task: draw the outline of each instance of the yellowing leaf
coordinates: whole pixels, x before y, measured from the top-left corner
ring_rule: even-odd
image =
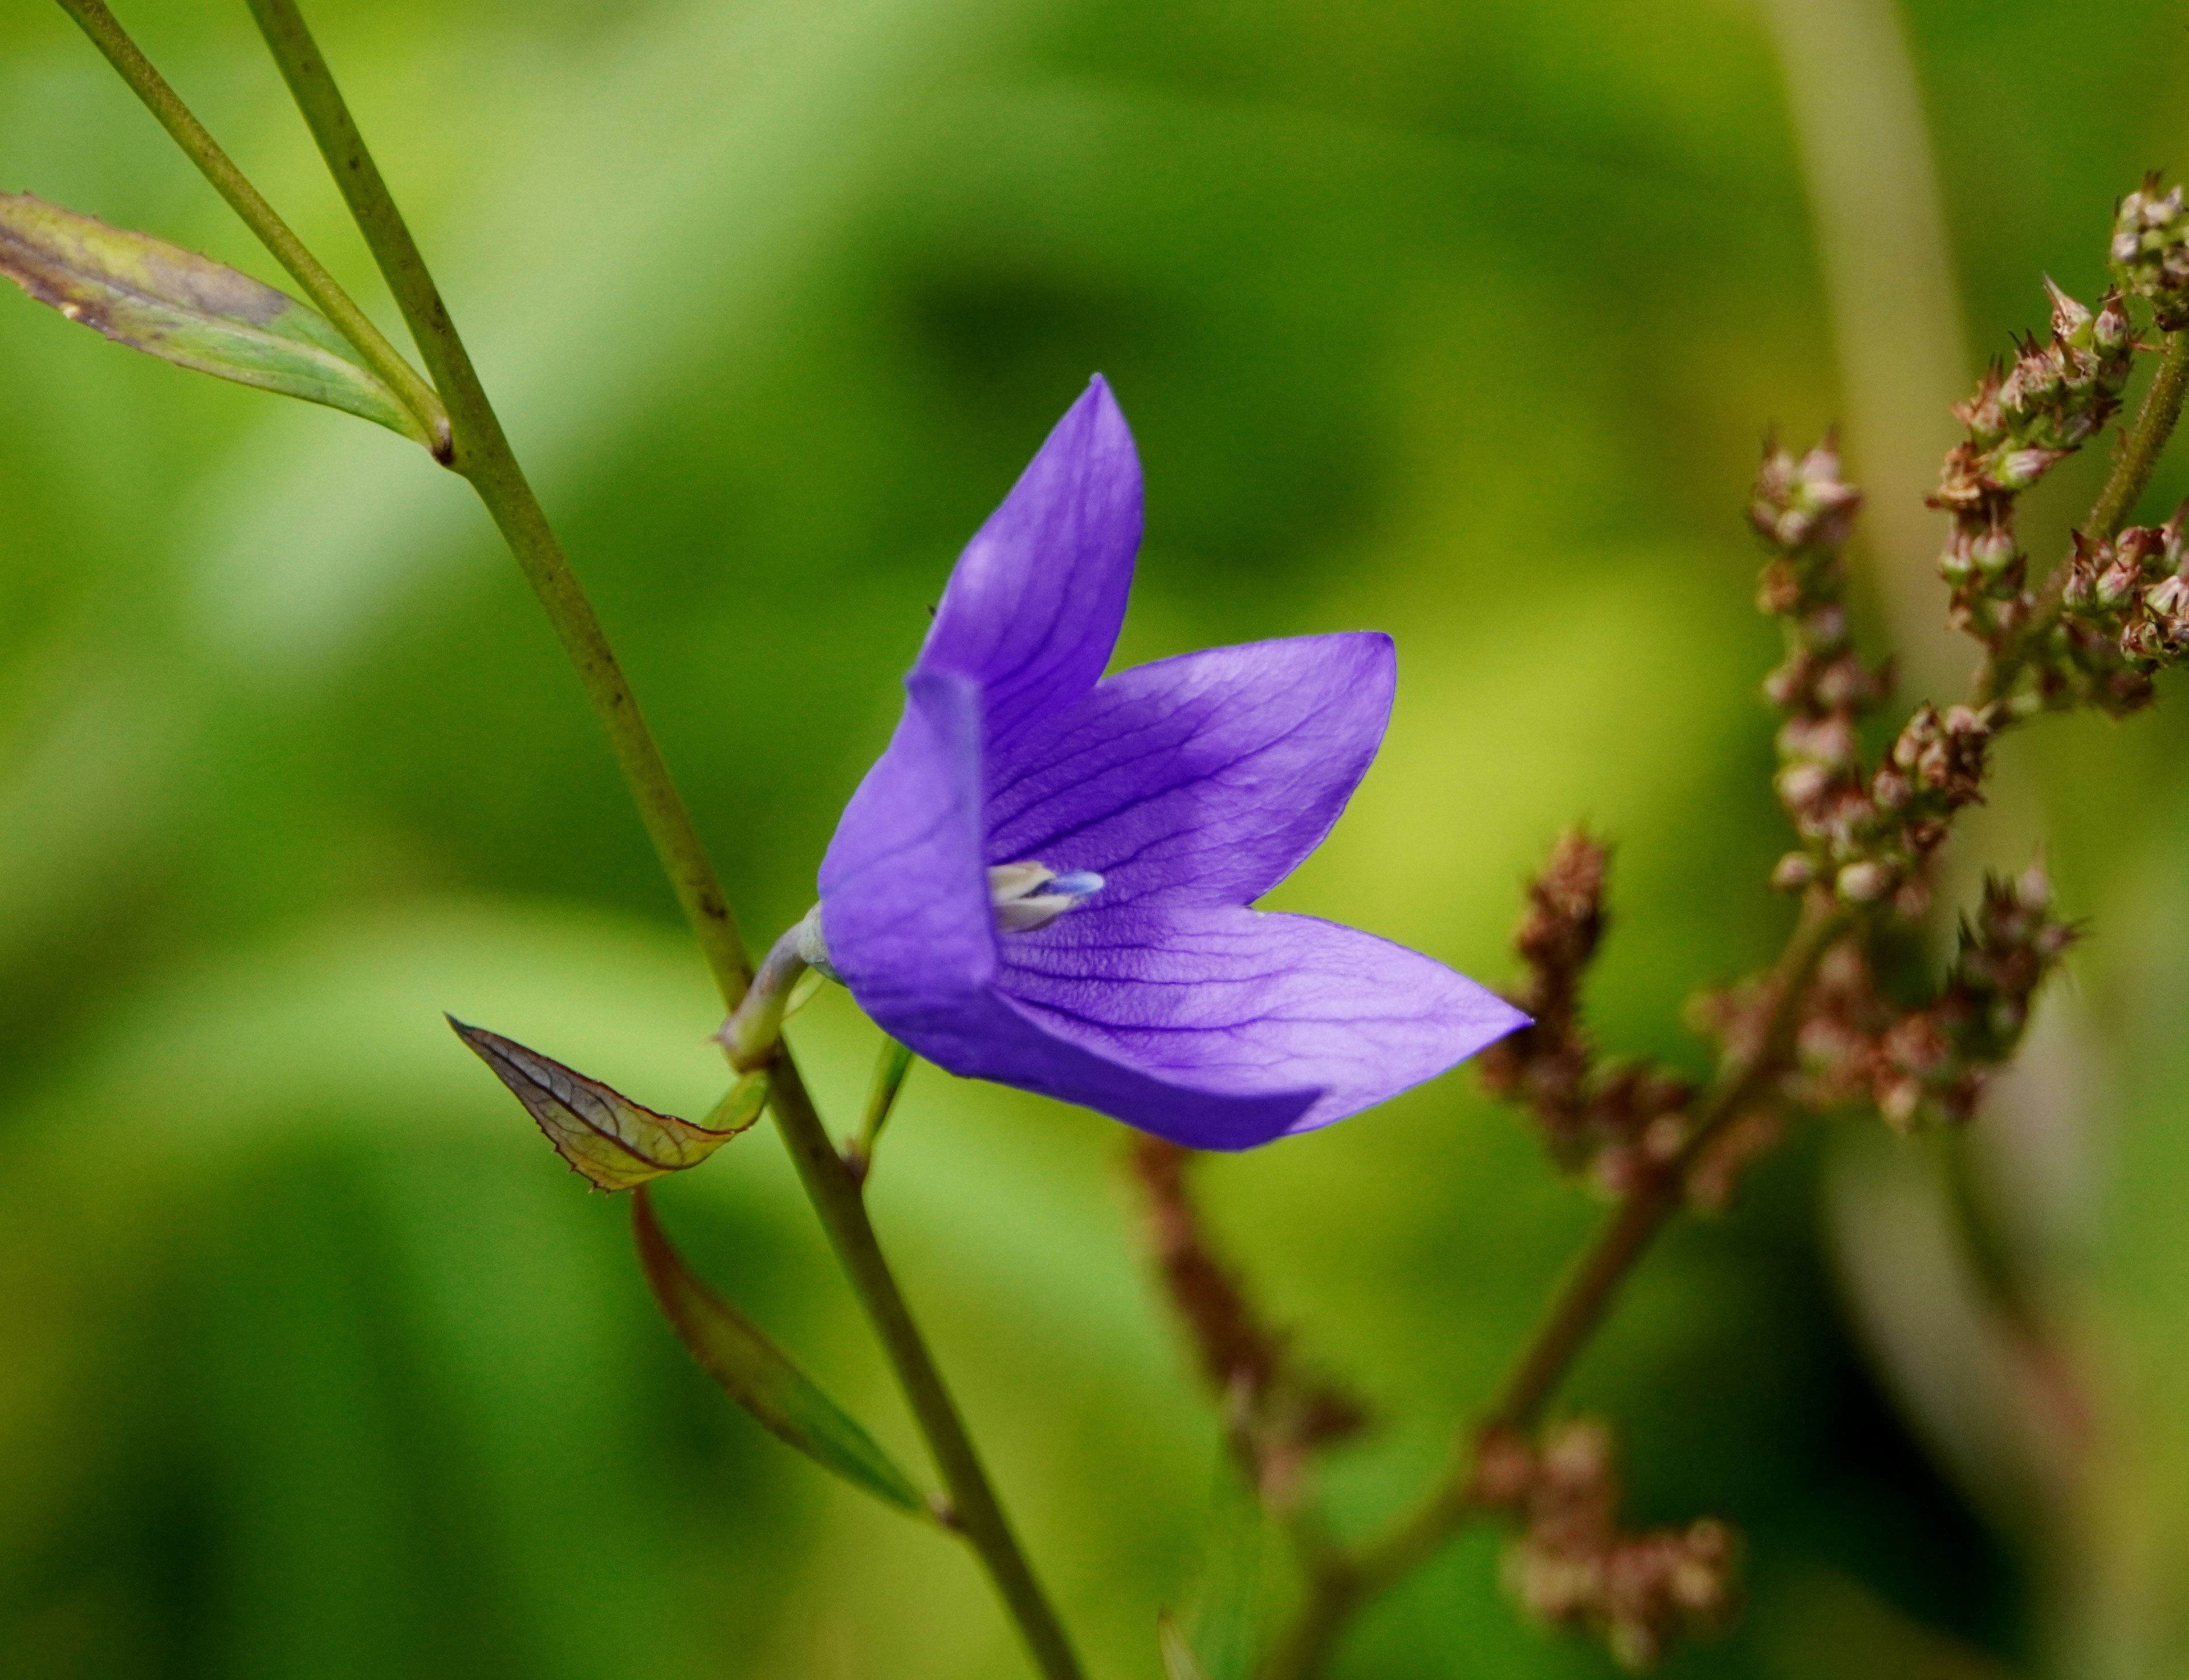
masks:
[[[185,368],[350,412],[431,446],[424,427],[327,319],[297,299],[227,266],[146,234],[126,231],[26,195],[0,194],[0,270],[32,297],[111,339]]]
[[[932,1514],[918,1490],[862,1427],[807,1378],[757,1327],[692,1273],[665,1238],[642,1189],[632,1200],[634,1236],[641,1264],[659,1307],[688,1349],[722,1388],[765,1427],[813,1460],[887,1502],[916,1514]]]
[[[766,1089],[764,1075],[743,1079],[709,1118],[719,1123],[710,1128],[646,1108],[614,1090],[516,1042],[449,1018],[452,1028],[518,1098],[568,1165],[601,1189],[615,1192],[697,1164],[757,1119]]]

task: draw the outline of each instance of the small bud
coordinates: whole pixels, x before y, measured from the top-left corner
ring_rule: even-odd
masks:
[[[2164,618],[2177,617],[2189,608],[2189,578],[2177,573],[2166,577],[2145,592],[2144,602],[2152,612]]]
[[[1802,620],[1799,628],[1813,648],[1820,653],[1835,652],[1847,642],[1849,632],[1845,608],[1835,602],[1820,606]]]
[[[1957,520],[1950,530],[1937,562],[1939,574],[1950,584],[1959,585],[1966,583],[1975,573],[1974,546],[1975,534]]]
[[[2092,591],[2096,602],[2100,608],[2110,610],[2119,608],[2136,594],[2141,581],[2141,569],[2130,556],[2117,555],[2096,576]]]
[[[1831,771],[1813,762],[1802,761],[1787,766],[1773,780],[1783,802],[1790,809],[1798,812],[1814,806],[1830,789],[1834,779]]]
[[[1850,767],[1855,761],[1857,749],[1852,721],[1845,714],[1836,712],[1820,717],[1796,716],[1788,720],[1779,733],[1777,743],[1780,754],[1787,759],[1815,762],[1838,768]]]
[[[1867,860],[1848,864],[1839,872],[1835,886],[1840,897],[1849,903],[1862,905],[1874,904],[1886,896],[1896,884],[1896,874],[1887,864]]]
[[[1803,703],[1810,692],[1812,679],[1811,664],[1806,653],[1796,652],[1768,675],[1762,684],[1762,691],[1766,698],[1773,706],[1782,710],[1790,709]]]
[[[2065,450],[2031,447],[2010,450],[1991,467],[1989,476],[2000,489],[2017,492],[2034,485],[2070,451]]]
[[[1941,738],[1940,721],[1935,707],[1926,701],[1910,717],[1894,744],[1892,756],[1893,764],[1903,771],[1915,770],[1925,748]]]
[[[2017,554],[2017,548],[2011,529],[2005,524],[1994,524],[1977,535],[1970,545],[1970,557],[1976,568],[1988,578],[2000,577],[2013,564]]]
[[[1798,891],[1810,885],[1816,879],[1816,866],[1810,855],[1801,851],[1793,851],[1784,855],[1774,867],[1769,882],[1774,890],[1784,891]]]
[[[2002,376],[1996,364],[1988,370],[1971,399],[1954,405],[1954,415],[1967,427],[1971,438],[1979,445],[1988,446],[2004,437],[2006,423],[2001,400]]]
[[[1892,912],[1898,919],[1909,923],[1920,922],[1928,913],[1932,897],[1930,887],[1920,878],[1911,878],[1902,885],[1893,896]]]
[[[2092,325],[2091,344],[2101,352],[2109,354],[2129,346],[2131,330],[2120,291],[2117,288],[2107,291]]]
[[[2094,320],[2093,313],[2063,291],[2047,274],[2043,282],[2051,303],[2051,323],[2054,332],[2062,338],[2073,343]]]
[[[2014,890],[2015,901],[2023,910],[2040,915],[2050,909],[2053,896],[2049,874],[2039,860],[2033,862],[2016,881]]]

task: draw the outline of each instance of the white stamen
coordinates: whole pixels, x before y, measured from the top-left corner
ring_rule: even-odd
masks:
[[[1103,876],[1088,870],[1059,874],[1039,862],[1024,862],[990,868],[988,874],[991,899],[998,931],[1008,933],[1027,931],[1044,926],[1106,885]]]

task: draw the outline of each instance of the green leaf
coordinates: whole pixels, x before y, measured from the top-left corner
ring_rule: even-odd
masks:
[[[1204,1680],[1245,1680],[1253,1668],[1260,1633],[1268,1522],[1261,1500],[1228,1451],[1219,1457],[1205,1553],[1189,1607],[1193,1644]]]
[[[227,266],[144,233],[127,232],[30,195],[0,194],[0,270],[32,297],[108,337],[183,367],[350,412],[431,446],[426,430],[330,321],[298,300]]]
[[[646,1108],[606,1085],[508,1038],[448,1018],[454,1031],[488,1065],[518,1098],[571,1168],[599,1188],[613,1193],[698,1164],[757,1119],[766,1092],[764,1074],[742,1078],[709,1117],[716,1125],[705,1127]]]
[[[860,1425],[810,1381],[754,1324],[693,1274],[670,1245],[642,1190],[633,1199],[634,1237],[642,1266],[661,1309],[700,1365],[766,1428],[813,1460],[888,1503],[919,1515],[932,1514],[919,1491]]]
[[[1174,1617],[1167,1610],[1158,1616],[1158,1635],[1167,1680],[1208,1680],[1206,1672]]]

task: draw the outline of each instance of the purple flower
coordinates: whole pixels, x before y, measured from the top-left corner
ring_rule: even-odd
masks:
[[[882,1029],[945,1070],[1047,1094],[1197,1148],[1241,1149],[1332,1123],[1434,1076],[1525,1022],[1512,1006],[1438,962],[1378,938],[1313,918],[1249,909],[1322,840],[1371,762],[1386,727],[1396,676],[1393,644],[1379,632],[1326,635],[1202,651],[1102,676],[1121,627],[1141,528],[1141,480],[1133,441],[1108,387],[1097,378],[960,557],[907,685],[908,704],[892,742],[849,802],[819,873],[825,960]]]

